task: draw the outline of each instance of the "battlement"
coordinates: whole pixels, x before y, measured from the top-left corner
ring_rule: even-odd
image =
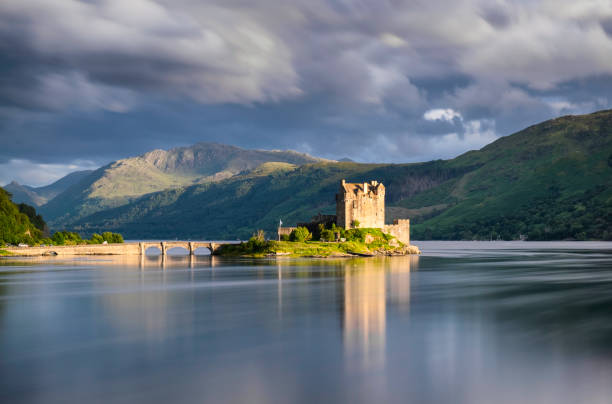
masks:
[[[384,214],[385,210],[384,206],[385,188],[383,184],[377,181],[373,181],[361,183],[348,183],[344,180],[342,180],[338,194],[336,196],[336,221],[338,226],[347,229],[354,227],[355,222],[359,222],[360,227],[382,228],[384,225]]]

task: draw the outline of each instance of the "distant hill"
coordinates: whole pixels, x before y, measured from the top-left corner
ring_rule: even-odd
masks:
[[[155,150],[140,156],[116,161],[93,172],[41,207],[41,211],[50,225],[56,228],[67,226],[75,220],[99,211],[124,205],[143,195],[159,191],[180,188],[196,184],[219,181],[256,168],[265,163],[274,162],[281,164],[299,165],[324,161],[324,160],[293,151],[246,150],[238,147],[212,143],[199,143],[189,147],[182,147],[169,150]]]
[[[84,170],[70,173],[57,181],[49,185],[40,187],[33,187],[19,184],[15,180],[3,187],[5,190],[12,194],[12,200],[16,203],[24,203],[35,206],[41,206],[71,186],[79,182],[94,171],[90,170]]]
[[[14,201],[18,203],[26,203],[30,205],[39,206],[45,203],[46,199],[36,193],[33,188],[28,186],[22,185],[15,181],[12,182],[4,186],[3,189],[10,193]]]
[[[413,222],[413,239],[517,239],[522,236],[532,239],[612,239],[612,111],[602,111],[594,114],[564,117],[544,122],[498,140],[480,150],[466,153],[454,159],[414,164],[362,164],[346,162],[317,162],[296,167],[270,165],[213,183],[197,184],[144,195],[120,207],[101,211],[69,221],[65,225],[79,231],[90,232],[106,229],[120,232],[131,238],[145,237],[213,238],[244,238],[260,227],[272,235],[280,218],[286,225],[309,219],[314,213],[334,213],[334,197],[341,179],[358,182],[371,179],[382,181],[387,189],[388,221],[395,217],[409,217]]]

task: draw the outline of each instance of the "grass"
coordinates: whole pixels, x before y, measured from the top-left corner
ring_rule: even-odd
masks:
[[[365,244],[357,242],[346,242],[342,243],[313,241],[298,242],[284,241],[268,241],[260,248],[251,248],[246,242],[238,245],[229,245],[225,246],[219,251],[219,255],[228,256],[237,256],[260,257],[275,255],[282,255],[294,257],[318,257],[341,256],[370,253]]]
[[[0,249],[0,256],[11,256],[14,255],[10,252],[5,250]]]
[[[335,257],[361,255],[379,255],[385,253],[395,253],[400,254],[405,253],[418,254],[419,250],[414,246],[405,246],[400,243],[392,245],[389,241],[393,238],[381,237],[376,237],[368,243],[358,240],[353,240],[342,242],[308,241],[301,242],[283,241],[263,241],[258,243],[251,241],[235,245],[225,245],[215,253],[222,256],[247,257],[284,256],[293,257]]]

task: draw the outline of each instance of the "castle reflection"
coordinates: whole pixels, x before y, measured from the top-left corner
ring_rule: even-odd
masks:
[[[360,362],[361,366],[367,368],[380,366],[384,365],[385,359],[386,327],[386,319],[387,301],[396,303],[403,309],[407,309],[410,301],[410,276],[411,266],[416,265],[418,257],[392,257],[394,258],[373,259],[354,261],[349,261],[345,269],[344,286],[343,317],[343,337],[345,352],[348,358],[354,358]]]

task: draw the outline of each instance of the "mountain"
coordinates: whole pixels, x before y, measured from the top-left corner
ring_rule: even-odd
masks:
[[[31,189],[37,193],[37,194],[48,201],[52,199],[56,196],[70,187],[77,184],[93,172],[93,170],[83,170],[70,173],[60,179],[49,185],[35,188]]]
[[[72,172],[59,180],[49,185],[40,187],[31,187],[26,185],[22,185],[14,181],[13,181],[2,188],[12,194],[12,200],[16,203],[25,203],[29,205],[40,206],[44,204],[73,185],[76,184],[93,172],[92,170],[85,170],[81,171]]]
[[[397,201],[421,189],[433,186],[460,174],[457,170],[443,168],[440,161],[414,165],[389,165],[323,162],[292,168],[286,167],[275,171],[257,170],[215,183],[201,184],[185,188],[149,194],[125,206],[100,212],[73,222],[70,227],[88,233],[98,228],[119,229],[129,237],[160,238],[215,238],[232,239],[249,237],[255,229],[261,228],[273,233],[280,218],[287,224],[303,221],[320,212],[335,213],[335,195],[341,179],[345,178],[350,181],[361,181],[365,178],[377,178],[383,180],[389,191],[387,201]]]
[[[65,226],[80,218],[99,211],[124,205],[144,195],[159,191],[179,188],[202,183],[216,182],[256,168],[265,163],[274,162],[293,165],[299,165],[324,161],[324,160],[293,151],[246,150],[238,147],[212,143],[199,143],[190,147],[182,147],[169,150],[154,150],[140,156],[116,161],[91,173],[77,184],[73,185],[41,207],[42,213],[52,226],[57,228]]]
[[[130,238],[246,238],[258,227],[273,235],[280,218],[286,224],[307,220],[315,213],[334,213],[334,196],[341,179],[358,182],[371,179],[382,181],[387,189],[388,222],[394,217],[409,217],[413,221],[413,239],[516,239],[524,235],[531,239],[612,239],[612,110],[587,115],[563,117],[538,124],[512,135],[501,138],[480,150],[468,152],[454,159],[412,164],[362,164],[346,162],[320,162],[297,166],[266,166],[213,183],[198,184],[144,195],[123,206],[94,213],[66,223],[73,229],[85,232],[105,230],[119,231]]]
[[[452,179],[434,189],[429,189],[412,198],[401,201],[398,205],[408,209],[415,217],[417,224],[414,228],[416,237],[442,239],[486,239],[495,238],[510,239],[526,234],[530,240],[553,239],[612,239],[612,110],[578,116],[566,116],[535,125],[513,135],[502,138],[478,151],[469,152],[448,162],[449,167],[478,167],[460,178]]]
[[[4,186],[3,189],[11,194],[12,200],[18,203],[26,203],[30,205],[39,206],[45,203],[46,201],[43,197],[39,195],[35,192],[35,188],[24,185],[22,185],[15,181],[12,182]]]

